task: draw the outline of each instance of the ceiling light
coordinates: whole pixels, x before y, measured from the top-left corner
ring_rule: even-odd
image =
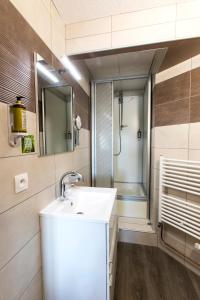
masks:
[[[59,79],[48,70],[44,65],[39,62],[38,61],[36,65],[38,70],[40,71],[47,77],[52,81],[55,83],[58,83],[59,81]]]
[[[61,61],[66,69],[68,69],[71,74],[75,79],[79,81],[80,79],[81,81],[81,76],[79,72],[76,68],[71,62],[67,56],[62,56],[61,59]]]

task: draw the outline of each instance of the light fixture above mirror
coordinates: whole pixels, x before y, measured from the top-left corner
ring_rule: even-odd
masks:
[[[68,70],[75,80],[80,81],[81,79],[81,75],[80,73],[74,65],[69,59],[68,57],[64,55],[64,56],[61,57],[61,61],[64,67]]]

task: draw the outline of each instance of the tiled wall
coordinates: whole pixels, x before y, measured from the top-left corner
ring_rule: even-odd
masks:
[[[40,229],[38,212],[58,195],[58,184],[60,176],[67,170],[77,170],[84,176],[86,185],[90,185],[90,132],[85,129],[81,129],[80,134],[80,145],[74,152],[48,156],[46,157],[39,157],[37,152],[33,154],[21,155],[20,148],[10,148],[8,145],[7,122],[6,118],[7,114],[7,104],[0,103],[0,122],[1,126],[0,139],[1,146],[0,161],[0,244],[0,300],[21,299],[27,300],[32,299],[41,299],[41,280]],[[14,186],[14,176],[27,171],[29,178],[29,187],[27,191],[15,195]],[[29,133],[36,134],[36,117],[35,113],[27,112]]]
[[[66,50],[67,54],[73,54],[125,47],[139,45],[161,42],[192,37],[196,37],[200,35],[200,0],[195,0],[191,1],[177,0],[167,1],[159,0],[157,1],[132,1],[133,5],[133,11],[131,12],[119,14],[97,19],[89,20],[83,22],[70,24],[66,25]],[[123,5],[126,6],[126,1]]]
[[[10,1],[22,15],[39,36],[48,47],[54,54],[58,59],[65,54],[65,26],[64,22],[58,12],[52,0],[26,0],[28,1],[20,0],[10,0]],[[78,82],[88,95],[90,91],[89,81],[84,79],[88,77],[87,71],[81,67],[79,71],[82,73],[82,79]]]
[[[81,97],[84,93],[76,83],[74,83],[75,89],[80,91],[80,98],[76,103],[76,111],[81,113],[84,117],[84,128],[80,132],[80,144],[74,152],[60,154],[43,157],[39,157],[38,148],[36,143],[36,153],[22,155],[20,146],[15,148],[10,147],[8,143],[8,123],[7,116],[8,105],[0,101],[0,246],[0,300],[6,300],[16,299],[29,300],[31,299],[38,300],[42,299],[41,265],[40,244],[40,234],[39,217],[38,212],[54,199],[57,197],[59,191],[58,184],[60,177],[65,171],[72,170],[77,170],[84,176],[86,185],[90,185],[90,155],[89,106],[88,97]],[[1,36],[1,50],[4,51],[7,44],[3,44],[2,35],[6,34],[9,39],[10,44],[17,45],[21,50],[13,55],[15,64],[10,64],[10,67],[15,68],[15,71],[19,72],[19,64],[26,68],[27,59],[31,66],[32,64],[28,58],[33,56],[32,48],[39,46],[42,52],[47,53],[51,53],[38,37],[32,34],[31,28],[27,28],[26,22],[18,16],[17,11],[13,11],[8,1],[1,0],[1,13],[3,13],[5,8],[8,23]],[[32,20],[38,27],[34,29],[40,32],[40,36],[48,42],[49,33],[48,24],[49,16],[46,9],[51,1],[33,1],[31,6],[29,1],[15,1],[15,4],[23,10],[25,6],[28,11],[34,15]],[[37,140],[37,117],[35,111],[35,98],[31,97],[32,104],[31,109],[27,111],[27,123],[28,133],[34,134]],[[14,188],[14,176],[23,172],[28,172],[29,182],[29,186],[28,190],[16,194]],[[8,17],[10,10],[13,17],[15,16],[19,23]],[[4,76],[8,76],[7,69],[1,69]],[[59,45],[59,36],[55,46],[60,50]],[[16,36],[19,31],[19,26],[22,28],[20,36]],[[12,74],[12,80],[18,82],[14,74]],[[40,8],[44,15],[37,11],[35,7]],[[1,22],[6,22],[6,19],[1,16]],[[1,90],[6,88],[1,82]],[[21,41],[23,37],[24,46],[21,46]],[[58,53],[56,49],[52,47],[53,52]],[[10,34],[14,24],[15,30]],[[53,61],[55,62],[53,54],[51,54]],[[6,50],[13,51],[12,47]],[[0,60],[4,60],[1,55]]]
[[[65,44],[64,40],[65,32],[65,27],[64,23],[59,14],[52,0],[30,0],[26,1],[20,0],[10,0],[10,1],[22,15],[44,42],[53,53],[59,58],[65,51]]]
[[[152,130],[152,161],[151,204],[152,220],[155,226],[157,224],[158,202],[159,174],[159,158],[161,154],[166,157],[187,160],[200,160],[200,75],[200,55],[198,55],[157,74],[155,80],[155,88],[153,108],[153,119],[154,127]],[[164,235],[165,240],[178,251],[183,254],[186,258],[190,258],[198,264],[200,270],[200,252],[194,249],[194,245],[195,239],[191,238],[187,235],[169,226],[165,226]],[[183,198],[200,203],[199,197],[192,197],[188,195],[180,194]],[[182,258],[181,261],[191,267],[192,265]]]

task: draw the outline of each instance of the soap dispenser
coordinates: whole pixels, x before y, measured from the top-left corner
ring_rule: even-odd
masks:
[[[11,129],[13,133],[25,133],[27,132],[26,123],[26,108],[24,104],[22,103],[22,99],[26,97],[18,96],[16,98],[16,103],[11,107],[12,111],[12,129]]]

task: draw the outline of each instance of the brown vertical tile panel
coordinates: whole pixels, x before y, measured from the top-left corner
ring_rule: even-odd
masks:
[[[191,72],[191,93],[192,97],[194,95],[200,94],[200,66],[199,68],[193,69]]]
[[[189,98],[181,100],[165,103],[160,105],[156,105],[154,108],[154,126],[162,126],[178,124],[187,123],[189,122]]]
[[[35,89],[34,58],[34,52],[39,53],[49,64],[53,64],[58,69],[63,68],[61,64],[58,60],[39,37],[31,27],[16,9],[9,0],[0,0],[0,28],[3,29],[0,34],[0,101],[10,104],[15,102],[15,96],[19,94],[26,97],[25,104],[28,110],[35,112],[36,107],[35,98],[36,100]],[[83,127],[88,128],[89,130],[90,118],[90,111],[89,106],[90,100],[88,96],[76,81],[66,71],[65,78],[69,85],[72,85],[75,93],[75,100],[77,103],[76,108],[83,120]]]
[[[155,100],[154,104],[157,105],[157,104],[161,104],[177,100],[179,100],[190,97],[189,96],[190,84],[190,72],[187,72],[182,74],[162,82],[156,85],[154,90],[155,96]]]
[[[200,122],[200,93],[199,95],[191,97],[190,100],[190,121],[191,123],[196,122]]]

